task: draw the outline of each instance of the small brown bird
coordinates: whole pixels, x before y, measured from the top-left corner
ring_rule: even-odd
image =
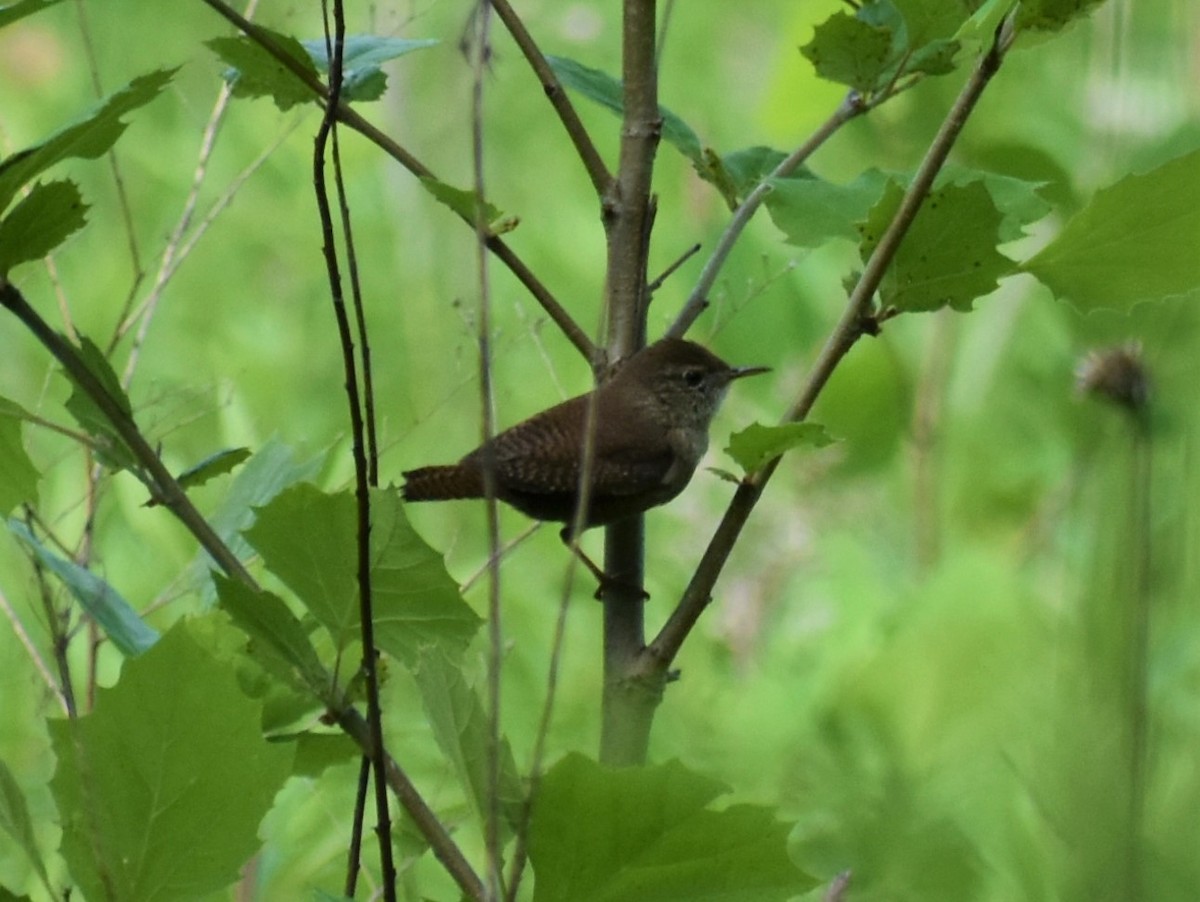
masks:
[[[584,528],[613,523],[670,501],[686,487],[707,447],[709,425],[732,380],[769,370],[765,367],[732,367],[704,348],[685,339],[665,338],[631,356],[610,380],[593,391],[558,404],[502,432],[455,464],[418,468],[404,473],[403,497],[410,502],[484,497],[484,462],[490,457],[495,473],[495,496],[536,520],[571,523],[578,507],[581,470],[590,405],[595,407],[589,505],[583,519]]]

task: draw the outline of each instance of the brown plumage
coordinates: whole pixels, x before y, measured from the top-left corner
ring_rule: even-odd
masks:
[[[576,511],[589,406],[594,408],[593,455],[590,476],[590,500],[584,526],[608,524],[672,500],[686,486],[707,447],[709,425],[731,380],[765,370],[761,367],[733,368],[699,345],[679,339],[665,339],[632,356],[604,385],[539,413],[501,433],[453,465],[425,467],[406,472],[403,493],[408,502],[484,497],[483,467],[489,454],[495,469],[496,497],[538,520],[570,522]]]

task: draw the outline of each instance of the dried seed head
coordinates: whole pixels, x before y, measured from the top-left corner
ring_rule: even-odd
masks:
[[[1133,413],[1143,412],[1149,400],[1149,379],[1142,356],[1141,342],[1130,342],[1123,345],[1089,352],[1076,368],[1076,386],[1081,393],[1096,395],[1120,406]]]

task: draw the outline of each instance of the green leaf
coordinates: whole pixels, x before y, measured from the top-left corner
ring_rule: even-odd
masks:
[[[0,397],[0,515],[6,514],[23,501],[36,503],[39,473],[25,449],[22,437],[22,421],[28,418],[28,413],[16,403]]]
[[[152,101],[170,81],[178,69],[162,69],[135,79],[124,88],[111,95],[80,120],[52,135],[39,144],[16,153],[0,162],[0,213],[7,208],[19,190],[52,165],[69,158],[96,159],[108,151],[127,127],[120,117]]]
[[[239,464],[251,457],[251,451],[245,447],[224,449],[213,454],[179,474],[176,480],[182,488],[189,488],[202,485],[211,479],[230,472]]]
[[[933,76],[947,74],[955,70],[956,62],[961,46],[956,40],[942,40],[932,41],[922,46],[909,57],[904,66],[905,75],[917,73]]]
[[[42,258],[85,224],[85,215],[88,205],[84,203],[76,185],[68,181],[57,181],[44,184],[38,183],[0,222],[0,276],[5,275],[14,265]]]
[[[938,75],[953,71],[961,45],[954,37],[968,16],[965,5],[944,0],[874,0],[859,7],[855,13],[839,11],[817,27],[812,40],[800,50],[811,61],[819,77],[848,86],[865,95],[877,93],[895,84],[900,77],[917,74]]]
[[[295,760],[292,773],[297,776],[317,777],[329,767],[339,765],[361,757],[362,751],[358,744],[345,733],[320,733],[305,732],[289,736],[272,737],[272,741],[295,743]]]
[[[285,444],[276,436],[272,436],[236,474],[219,507],[210,518],[210,523],[217,534],[242,561],[253,554],[249,544],[242,536],[242,531],[254,521],[255,509],[264,506],[283,489],[298,482],[315,478],[323,467],[328,455],[325,450],[305,460],[299,459],[296,449]],[[193,577],[207,581],[213,564],[206,553],[200,552],[193,569]]]
[[[771,809],[740,804],[718,812],[706,809],[726,788],[673,762],[656,767],[610,769],[571,753],[544,776],[531,826],[530,856],[537,878],[533,902],[622,902],[635,899],[662,902],[766,902],[789,899],[815,884],[791,864],[786,851],[788,828],[775,820]]]
[[[292,752],[289,746],[264,742],[259,725],[260,707],[239,692],[234,669],[200,648],[185,620],[175,625],[149,653],[126,664],[115,688],[99,690],[93,712],[74,721],[53,721],[48,725],[58,765],[51,786],[62,820],[62,851],[75,881],[88,899],[186,900],[200,898],[229,885],[258,846],[257,828],[290,771]]]
[[[256,98],[269,96],[279,109],[285,111],[296,105],[314,101],[317,95],[294,73],[269,53],[256,41],[244,35],[233,37],[221,37],[204,42],[231,69],[223,75],[235,97]],[[257,30],[269,37],[277,46],[315,80],[319,77],[316,66],[305,47],[294,37],[259,26]]]
[[[801,54],[812,63],[818,76],[826,80],[846,85],[864,94],[870,94],[887,83],[896,58],[892,52],[893,34],[888,28],[872,24],[844,11],[838,11],[815,28],[813,39],[801,48]]]
[[[65,406],[83,429],[95,439],[98,459],[114,470],[136,469],[136,459],[109,418],[94,401],[90,395],[64,369],[63,374],[73,384],[73,390]],[[81,336],[77,350],[82,361],[92,375],[124,414],[132,420],[132,407],[116,373],[102,351],[87,336]]]
[[[1059,31],[1076,19],[1086,16],[1094,7],[1099,5],[1104,0],[1022,0],[1016,21],[1017,28],[1045,31]]]
[[[564,57],[548,56],[547,61],[562,84],[619,115],[623,114],[623,86],[621,81],[607,74]],[[677,115],[660,105],[659,112],[663,120],[662,138],[694,162],[702,165],[703,159],[701,143],[694,131]]]
[[[349,492],[328,495],[310,485],[300,484],[284,491],[258,513],[257,521],[244,535],[262,556],[268,568],[294,591],[303,604],[331,634],[338,649],[358,638],[360,621],[356,572],[356,504]],[[404,514],[398,491],[378,490],[372,493],[371,562],[376,641],[380,648],[411,664],[422,644],[438,644],[449,652],[461,652],[478,628],[479,618],[462,600],[439,555],[413,531]]]
[[[252,641],[275,652],[289,667],[293,668],[303,684],[315,691],[323,690],[327,675],[305,629],[284,602],[275,595],[264,590],[257,591],[236,580],[229,579],[218,573],[214,573],[214,580],[221,606],[230,616],[234,624],[249,636]]]
[[[469,222],[474,223],[479,203],[477,194],[473,191],[458,189],[433,177],[421,177],[420,182],[437,200]],[[483,208],[483,217],[487,225],[487,232],[491,235],[498,235],[514,230],[519,223],[518,217],[506,216],[503,211],[489,202],[485,202]]]
[[[964,185],[948,184],[935,189],[926,197],[884,277],[880,290],[884,305],[908,312],[931,311],[946,306],[968,312],[974,300],[995,290],[998,279],[1013,272],[1015,264],[997,251],[1003,217],[981,180]],[[892,181],[861,227],[860,257],[866,262],[895,214],[905,191]]]
[[[44,547],[23,523],[13,518],[7,520],[8,529],[30,549],[44,567],[56,575],[125,656],[131,657],[141,654],[158,641],[159,633],[144,622],[128,602],[108,583],[85,568],[54,554]]]
[[[759,183],[778,167],[786,156],[783,152],[766,146],[754,146],[741,150],[732,152],[721,157],[722,167],[734,184],[737,194],[743,198],[756,188]],[[805,177],[811,176],[805,169]]]
[[[891,0],[904,20],[907,48],[914,52],[934,44],[940,44],[954,35],[963,26],[969,15],[968,4],[961,2],[949,2],[945,0]]]
[[[1052,211],[1052,205],[1040,195],[1046,187],[1046,182],[1027,180],[950,163],[943,168],[934,185],[953,184],[962,186],[974,181],[982,181],[1003,218],[999,231],[999,238],[1003,243],[1025,236],[1024,226],[1042,219]]]
[[[732,435],[726,451],[748,474],[755,472],[771,460],[796,447],[824,448],[837,440],[830,436],[822,425],[808,422],[801,422],[769,426],[755,423]]]
[[[371,101],[379,99],[386,89],[386,76],[379,67],[383,63],[414,51],[438,45],[440,41],[436,39],[412,40],[371,35],[346,36],[344,41],[342,66],[343,70],[342,99],[350,101]],[[324,39],[315,39],[300,42],[321,73],[328,74],[329,62]]]
[[[358,611],[357,605],[355,503],[351,493],[328,495],[311,485],[302,483],[286,489],[258,512],[254,523],[243,535],[259,553],[268,569],[290,587],[309,612],[330,632],[338,650],[357,637]]]
[[[771,180],[771,190],[765,202],[773,221],[784,232],[788,242],[801,247],[816,247],[833,238],[857,239],[861,237],[861,222],[881,199],[890,180],[907,182],[911,176],[891,175],[869,168],[848,184],[840,185],[823,180],[805,170],[795,175]],[[1000,233],[1004,240],[1012,240],[1023,235],[1022,226],[1044,217],[1051,207],[1038,193],[1044,184],[952,165],[945,168],[937,183],[963,185],[972,181],[983,181],[997,208],[1005,215]],[[751,148],[724,158],[725,168],[741,193],[747,192],[776,166],[783,155],[767,148]]]
[[[0,29],[26,16],[33,14],[58,3],[61,0],[21,0],[15,3],[0,5]]]
[[[26,800],[15,778],[4,761],[0,759],[0,826],[26,855],[42,883],[52,897],[56,895],[49,881],[44,861],[38,848]]]
[[[963,24],[955,35],[955,39],[964,44],[975,46],[991,43],[997,29],[1011,10],[1016,4],[1018,0],[985,0]]]
[[[462,667],[436,648],[422,648],[413,671],[427,718],[438,746],[472,801],[477,818],[481,821],[488,808],[488,746],[490,739],[487,715],[477,693],[464,679]],[[503,821],[510,829],[502,832],[501,842],[506,842],[518,820],[524,796],[520,777],[508,741],[502,740],[501,750],[499,795]]]
[[[413,529],[407,519],[399,490],[390,488],[372,491],[372,575],[375,598],[375,633],[378,646],[401,660],[411,663],[422,646],[434,645],[451,657],[461,654],[478,630],[481,620],[463,600],[457,585],[447,572],[441,554],[427,544]]]
[[[773,180],[772,191],[766,198],[766,204],[773,221],[784,233],[789,243],[802,247],[816,247],[833,238],[859,239],[861,222],[880,199],[889,182],[889,175],[874,169],[868,169],[847,185],[837,185],[808,174]],[[1025,225],[1043,218],[1053,208],[1039,193],[1044,184],[949,163],[939,175],[935,186],[950,184],[962,186],[974,181],[982,181],[1003,216],[998,239],[1007,242],[1023,236]],[[912,176],[893,174],[890,178],[906,185]]]
[[[837,185],[815,177],[778,179],[771,181],[772,190],[766,199],[766,205],[773,222],[785,235],[788,243],[801,247],[817,247],[834,238],[856,240],[859,236],[858,224],[868,213],[880,197],[887,182],[886,176],[876,170],[868,170],[847,185]]]
[[[1128,312],[1136,303],[1195,293],[1200,284],[1200,151],[1193,151],[1146,173],[1130,175],[1097,193],[1065,226],[1059,235],[1023,266],[1059,297],[1069,300],[1083,312],[1106,308]]]

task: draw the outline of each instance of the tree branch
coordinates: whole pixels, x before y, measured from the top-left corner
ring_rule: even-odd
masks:
[[[0,277],[0,306],[12,312],[55,357],[72,380],[104,414],[143,471],[152,493],[192,534],[225,574],[257,592],[261,589],[233,552],[207,523],[120,404],[86,366],[75,347],[50,327],[10,282]],[[448,833],[395,760],[385,755],[384,765],[388,784],[459,887],[469,899],[484,900],[483,884]],[[328,686],[333,684],[332,676],[324,675],[319,686],[311,687],[345,731],[366,751],[371,748],[369,727],[361,714],[343,700],[328,698]]]
[[[601,352],[549,290],[498,236],[490,235],[485,245],[514,275],[526,288],[569,340],[594,367],[602,360]],[[328,92],[324,84],[278,46],[266,30],[246,19],[221,0],[201,0],[208,6],[257,43],[310,90],[321,107],[329,102]],[[419,178],[436,178],[432,171],[407,150],[381,131],[343,101],[335,105],[337,121],[365,137]],[[460,211],[454,211],[463,222],[474,230],[474,218]]]
[[[490,0],[491,5],[515,41],[537,76],[549,101],[557,113],[584,166],[598,196],[604,197],[610,189],[613,178],[553,70],[524,25],[507,0]]]
[[[786,158],[749,193],[736,210],[678,316],[665,335],[672,337],[682,337],[708,305],[708,295],[731,251],[747,225],[772,189],[772,180],[788,177],[818,148],[845,123],[869,109],[857,92],[850,92],[834,113],[805,142]]]
[[[618,178],[604,203],[607,244],[607,309],[610,358],[621,359],[645,344],[647,269],[646,263],[653,212],[651,188],[654,161],[662,127],[657,94],[655,0],[623,0],[623,115]],[[629,669],[644,649],[644,602],[641,591],[644,569],[644,520],[639,516],[606,527],[605,570],[611,581],[601,589],[604,606],[604,675],[600,759],[609,764],[628,764],[644,762],[654,704],[647,704],[639,692],[630,696]]]
[[[335,126],[335,112],[341,94],[345,26],[343,0],[333,0],[334,34],[330,34],[327,2],[322,1],[326,46],[330,60],[330,98],[315,137],[312,160],[314,189],[321,229],[323,253],[342,355],[346,394],[350,418],[355,479],[356,519],[356,580],[358,588],[363,673],[367,698],[368,742],[365,755],[371,760],[383,897],[388,902],[396,901],[396,871],[393,857],[378,676],[376,665],[378,655],[374,637],[371,540],[370,467],[367,453],[363,403],[359,388],[359,368],[349,316],[344,297],[328,188],[325,177],[326,155]],[[336,182],[341,185],[339,157],[334,156],[334,168],[340,172]],[[346,231],[348,253],[352,253],[352,234]],[[340,197],[341,205],[345,211],[345,198]]]
[[[805,387],[784,417],[783,422],[803,421],[837,365],[861,335],[878,327],[871,310],[872,299],[899,246],[980,96],[999,68],[1012,41],[1007,22],[998,29],[991,48],[980,59],[931,144],[894,217],[875,248],[849,298],[844,313],[819,354]],[[733,498],[680,601],[663,628],[640,657],[636,671],[644,679],[660,681],[711,598],[711,592],[737,538],[781,459],[777,457],[742,482]]]

